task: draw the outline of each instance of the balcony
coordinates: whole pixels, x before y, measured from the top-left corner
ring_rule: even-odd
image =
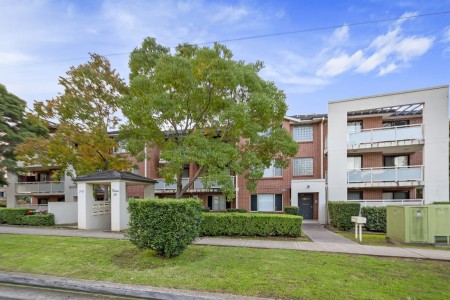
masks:
[[[391,127],[386,127],[369,129],[358,132],[352,132],[348,133],[347,144],[349,149],[353,150],[377,148],[377,149],[385,147],[404,146],[410,146],[421,145],[424,143],[423,124],[417,124],[415,125],[411,125]]]
[[[58,182],[53,182],[47,181],[45,182],[20,182],[15,184],[15,188],[16,194],[24,194],[28,195],[33,194],[64,194],[64,181]]]
[[[221,190],[222,187],[220,185],[214,184],[211,186],[209,190],[204,187],[203,180],[202,178],[198,178],[194,181],[193,186],[186,191],[189,192],[201,192],[210,191]],[[161,193],[161,192],[166,193],[174,193],[176,190],[176,183],[170,184],[165,182],[165,180],[161,178],[158,179],[157,180],[156,178],[157,182],[155,185],[155,191]],[[189,178],[182,178],[182,186],[185,187],[189,182]],[[229,179],[234,180],[234,176],[231,176]]]
[[[348,187],[373,187],[406,186],[418,186],[423,185],[423,170],[424,166],[405,166],[403,167],[393,167],[371,168],[366,168],[347,171],[347,179]]]
[[[398,205],[420,205],[424,204],[424,199],[378,199],[374,200],[347,200],[348,202],[359,203],[363,206],[377,206]]]

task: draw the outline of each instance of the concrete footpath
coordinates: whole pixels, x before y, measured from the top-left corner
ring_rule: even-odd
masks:
[[[304,224],[304,233],[309,236],[313,242],[282,241],[278,240],[233,238],[203,237],[197,239],[193,244],[200,245],[243,247],[269,249],[284,249],[304,251],[312,251],[336,253],[342,253],[377,256],[443,260],[450,261],[450,251],[445,250],[423,249],[404,247],[372,246],[358,244],[325,229],[320,225],[316,223],[314,224]],[[93,238],[126,239],[125,234],[105,231],[69,229],[55,229],[43,228],[0,225],[0,234],[24,234],[54,236],[82,237]]]

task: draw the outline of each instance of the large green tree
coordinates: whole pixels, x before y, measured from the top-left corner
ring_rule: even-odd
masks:
[[[87,63],[71,68],[67,73],[67,77],[60,77],[59,84],[64,88],[64,92],[53,99],[42,102],[35,102],[34,107],[36,116],[46,120],[52,120],[57,123],[55,132],[51,134],[49,138],[29,138],[16,150],[20,158],[28,164],[33,164],[37,163],[46,166],[59,166],[62,172],[72,175],[82,175],[92,173],[99,170],[116,169],[122,170],[130,167],[126,157],[115,155],[112,150],[118,146],[117,141],[109,136],[108,131],[118,125],[120,120],[117,115],[118,107],[118,100],[127,90],[126,85],[115,70],[111,69],[110,63],[106,58],[96,54],[91,54],[91,60]]]
[[[15,95],[7,91],[6,87],[0,84],[0,184],[8,184],[5,175],[6,171],[13,173],[17,172],[19,170],[17,166],[16,157],[14,153],[15,148],[22,143],[27,137],[47,136],[48,130],[35,118],[25,112],[26,106],[26,102]]]
[[[129,122],[120,129],[121,136],[127,138],[129,151],[139,157],[146,145],[159,148],[161,158],[168,162],[159,171],[167,182],[177,182],[176,198],[180,198],[194,180],[201,176],[207,188],[216,183],[222,186],[223,192],[230,198],[234,198],[234,187],[229,175],[236,174],[246,174],[249,190],[254,190],[257,180],[262,177],[264,169],[270,166],[272,158],[276,157],[276,166],[286,166],[289,162],[288,158],[296,154],[298,147],[288,132],[280,127],[287,109],[284,93],[276,88],[273,83],[264,80],[257,74],[263,67],[262,62],[250,63],[233,60],[232,52],[224,45],[216,44],[211,48],[194,46],[185,44],[179,45],[174,54],[151,38],[146,38],[140,48],[136,48],[130,55],[130,85],[129,94],[121,101],[121,108]],[[182,187],[182,176],[184,165],[194,163],[200,166],[188,185]]]

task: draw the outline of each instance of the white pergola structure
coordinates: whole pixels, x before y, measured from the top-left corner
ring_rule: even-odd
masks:
[[[128,205],[127,186],[134,185],[144,185],[144,198],[154,197],[155,186],[156,180],[150,179],[133,173],[114,170],[108,170],[101,172],[82,176],[78,176],[75,180],[77,182],[78,196],[78,229],[93,230],[103,230],[120,231],[128,229],[129,216]],[[111,201],[95,201],[93,185],[110,185],[111,189]]]

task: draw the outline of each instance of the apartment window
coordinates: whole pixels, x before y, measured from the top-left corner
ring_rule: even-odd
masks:
[[[114,153],[127,153],[126,147],[127,145],[128,144],[124,141],[120,141],[119,140],[118,145],[114,150]]]
[[[384,127],[388,127],[403,126],[409,125],[409,121],[407,120],[399,120],[395,121],[386,121],[382,122],[382,126]]]
[[[293,127],[293,137],[294,141],[299,142],[313,141],[313,129],[312,125],[304,125],[302,126],[297,126]]]
[[[5,197],[5,193],[4,192],[0,192],[0,198],[4,198]]]
[[[38,205],[46,205],[48,204],[48,200],[50,199],[47,198],[38,198]]]
[[[189,166],[185,166],[183,169],[183,172],[182,177],[185,178],[189,178]]]
[[[278,211],[282,211],[282,194],[258,194],[256,195],[251,195],[251,211],[269,212]]]
[[[275,162],[276,161],[272,160],[271,165],[270,167],[265,169],[264,172],[263,177],[281,177],[282,175],[282,168],[274,166]]]
[[[350,121],[352,122],[347,122],[347,132],[350,133],[361,132],[362,130],[362,121]]]
[[[222,195],[209,195],[208,197],[207,195],[208,202],[208,206],[210,210],[215,210],[215,211],[219,210],[223,211],[227,209],[231,208],[231,202],[227,201],[226,202],[226,197]]]
[[[347,158],[347,170],[360,170],[362,166],[362,157],[360,156],[350,156],[348,157]]]
[[[347,195],[348,200],[362,200],[363,198],[363,192],[361,191],[351,191],[353,192],[348,192]]]
[[[401,199],[409,199],[409,191],[383,191],[383,198],[384,200]]]
[[[409,164],[409,156],[407,155],[403,155],[399,156],[384,156],[383,159],[383,163],[385,167],[397,167],[408,166]]]
[[[313,175],[313,158],[296,158],[294,159],[293,160],[293,175],[296,176],[304,176]]]

